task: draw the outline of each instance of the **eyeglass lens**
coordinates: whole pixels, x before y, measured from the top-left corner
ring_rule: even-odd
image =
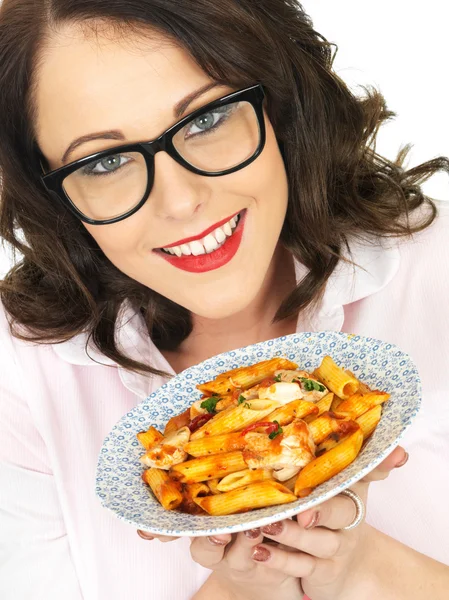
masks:
[[[173,145],[180,156],[193,167],[209,173],[224,171],[238,166],[253,156],[259,147],[260,135],[258,119],[252,104],[245,101],[240,101],[213,108],[188,122],[173,136]],[[130,211],[142,201],[147,187],[148,173],[144,156],[139,152],[128,152],[121,154],[113,154],[84,165],[64,179],[63,184],[65,192],[79,211],[89,218],[97,220],[107,220],[123,215]]]

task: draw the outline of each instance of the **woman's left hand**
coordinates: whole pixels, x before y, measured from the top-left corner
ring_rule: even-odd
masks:
[[[362,578],[366,563],[364,559],[364,544],[369,543],[367,536],[370,528],[363,522],[352,530],[341,530],[352,522],[356,513],[354,501],[345,496],[338,495],[317,508],[311,509],[298,515],[296,520],[285,520],[262,528],[263,535],[279,543],[280,547],[262,543],[258,545],[258,554],[252,559],[262,561],[266,567],[294,577],[301,578],[302,587],[307,595],[314,600],[335,600],[345,596],[345,589],[350,589],[352,578],[357,577],[358,572]],[[359,495],[366,505],[369,483],[387,478],[392,469],[404,465],[408,457],[403,448],[398,447],[374,470],[365,478],[350,488]]]

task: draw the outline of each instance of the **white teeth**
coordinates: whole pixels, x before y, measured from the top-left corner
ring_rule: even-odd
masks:
[[[190,248],[189,244],[182,244],[180,247],[181,250],[183,254],[187,255],[191,255],[192,253],[191,249]]]
[[[207,253],[204,247],[199,241],[196,240],[189,243],[190,248],[193,255],[196,256]]]
[[[231,236],[232,234],[232,232],[231,227],[229,223],[227,223],[223,226],[223,230],[224,232],[227,236]]]
[[[222,246],[226,239],[232,235],[238,221],[238,216],[231,219],[224,225],[216,229],[201,240],[196,240],[179,246],[175,246],[168,248],[163,248],[164,251],[171,254],[179,257],[183,255],[192,255],[196,256],[212,252]]]
[[[213,233],[216,239],[219,244],[225,241],[226,237],[226,235],[223,230],[222,228],[217,228]]]
[[[211,252],[217,248],[218,248],[219,244],[216,239],[212,234],[208,234],[206,237],[201,240],[201,241],[205,248],[207,253]]]

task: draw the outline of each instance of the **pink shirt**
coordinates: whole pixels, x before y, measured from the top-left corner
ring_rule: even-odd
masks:
[[[140,540],[135,530],[102,507],[95,495],[96,460],[104,438],[122,416],[164,382],[162,378],[151,379],[94,362],[84,351],[84,335],[59,345],[30,345],[10,337],[3,311],[0,315],[0,494],[0,597],[4,600],[103,600],[128,599],[189,600],[211,573],[190,559],[188,538],[165,544]],[[352,243],[353,258],[361,268],[353,269],[342,262],[331,277],[322,304],[309,320],[298,319],[298,331],[340,330],[393,342],[413,357],[423,382],[423,408],[401,443],[411,453],[407,466],[392,473],[388,480],[371,485],[368,520],[375,527],[434,559],[449,564],[449,545],[443,531],[449,532],[449,514],[445,506],[449,495],[448,457],[449,453],[449,203],[440,203],[440,216],[431,227],[413,238],[385,247]],[[174,372],[145,333],[139,317],[125,309],[117,340],[128,353],[163,369]],[[105,364],[111,363],[92,349],[91,355]],[[298,281],[304,273],[303,265],[296,264]]]

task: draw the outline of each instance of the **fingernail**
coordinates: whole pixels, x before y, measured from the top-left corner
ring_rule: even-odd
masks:
[[[206,539],[213,545],[219,546],[223,546],[227,544],[228,542],[229,541],[222,540],[217,538],[213,536],[210,536]]]
[[[409,458],[409,454],[406,452],[405,451],[405,455],[401,461],[397,464],[396,464],[395,468],[399,468],[405,465],[407,462]]]
[[[261,535],[261,532],[259,528],[255,528],[257,529],[251,529],[244,532],[245,536],[251,539],[255,539]]]
[[[263,562],[267,561],[270,557],[270,553],[268,549],[262,546],[256,546],[252,554],[252,559],[258,562]]]
[[[318,511],[316,512],[315,512],[310,521],[310,522],[303,528],[308,530],[316,526],[318,523],[320,517],[320,513]]]
[[[150,540],[154,540],[154,536],[152,536],[143,531],[138,529],[137,532],[137,533],[142,539],[150,541]]]
[[[283,529],[283,523],[281,522],[276,522],[263,527],[261,529],[262,532],[268,535],[276,535],[280,534]]]

